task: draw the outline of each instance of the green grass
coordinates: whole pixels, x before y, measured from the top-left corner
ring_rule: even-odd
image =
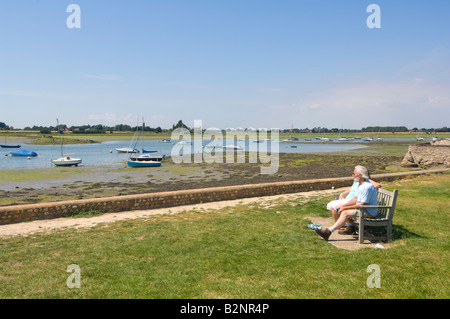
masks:
[[[20,182],[39,179],[55,179],[64,178],[75,175],[84,173],[88,173],[93,172],[85,169],[81,170],[75,170],[69,167],[60,167],[56,169],[55,168],[33,169],[17,169],[19,170],[4,169],[0,170],[0,181],[11,182]]]
[[[67,229],[48,235],[37,235],[0,240],[0,298],[434,298],[449,298],[449,232],[448,195],[450,191],[450,174],[443,174],[385,183],[387,189],[399,189],[399,198],[394,219],[394,242],[391,248],[382,250],[369,248],[353,251],[341,250],[322,240],[307,227],[310,216],[329,216],[324,208],[329,197],[312,198],[308,201],[278,200],[268,208],[257,204],[207,211],[197,209],[179,214],[156,216],[145,219],[121,221],[87,230]],[[69,274],[66,270],[71,263],[81,266],[81,289],[70,289],[65,285]],[[381,288],[368,289],[366,282],[369,275],[366,271],[370,264],[379,264],[381,272]]]

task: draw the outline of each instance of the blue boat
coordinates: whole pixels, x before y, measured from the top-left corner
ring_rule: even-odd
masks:
[[[29,151],[22,149],[15,151],[11,151],[10,154],[14,156],[35,156],[39,155],[37,153],[33,151]]]
[[[162,162],[163,156],[159,155],[150,155],[151,153],[155,153],[158,151],[154,150],[145,150],[142,146],[142,152],[143,154],[137,157],[130,156],[129,160],[127,161],[127,165],[131,167],[154,167],[161,166]],[[139,131],[137,126],[136,137],[137,135],[136,141],[133,148],[136,149],[137,144],[139,140]],[[145,125],[143,121],[142,132],[142,143],[143,141],[143,134],[145,126]]]
[[[128,161],[127,160],[127,165],[131,167],[154,167],[161,166],[164,156],[160,155],[151,155],[148,153],[154,153],[158,151],[145,151],[145,153],[143,149],[143,154],[137,157],[130,157]]]
[[[161,166],[162,162],[161,161],[162,159],[158,157],[151,157],[145,154],[140,156],[136,158],[131,158],[127,161],[127,165],[131,167],[156,167]]]

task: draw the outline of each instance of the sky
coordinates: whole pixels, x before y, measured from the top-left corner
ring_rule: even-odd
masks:
[[[450,1],[444,0],[221,0],[0,0],[0,121],[16,128],[31,126],[56,126],[56,119],[69,126],[101,124],[111,126],[118,124],[136,125],[143,118],[147,126],[169,128],[180,120],[192,128],[195,120],[201,121],[203,128],[309,128],[318,127],[358,129],[369,126],[405,126],[409,128],[440,128],[450,124]],[[72,4],[79,5],[79,19],[74,19],[74,11],[66,9]],[[378,4],[380,15],[366,9],[371,4]],[[380,28],[369,28],[368,21],[380,21]],[[80,28],[69,28],[68,24],[79,22]]]

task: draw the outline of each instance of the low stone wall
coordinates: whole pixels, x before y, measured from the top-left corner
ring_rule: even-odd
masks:
[[[114,212],[162,208],[218,201],[292,193],[343,187],[351,186],[352,178],[331,178],[326,179],[294,181],[246,185],[210,188],[134,195],[78,200],[65,201],[0,207],[0,225],[16,223],[35,220],[65,217],[76,211],[86,211],[92,209],[104,212]],[[430,173],[439,173],[446,170],[430,170],[426,171],[417,171],[404,173],[382,174],[371,176],[374,180],[382,182]]]

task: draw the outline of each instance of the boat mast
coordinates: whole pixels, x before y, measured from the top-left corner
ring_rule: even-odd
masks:
[[[142,128],[142,134],[141,149],[142,153],[144,153],[144,131],[145,127],[144,118],[142,118],[142,123],[143,121]]]
[[[60,151],[62,158],[63,156],[63,149],[62,136],[60,136]],[[58,134],[62,134],[60,132],[59,121],[57,118],[57,126]]]

